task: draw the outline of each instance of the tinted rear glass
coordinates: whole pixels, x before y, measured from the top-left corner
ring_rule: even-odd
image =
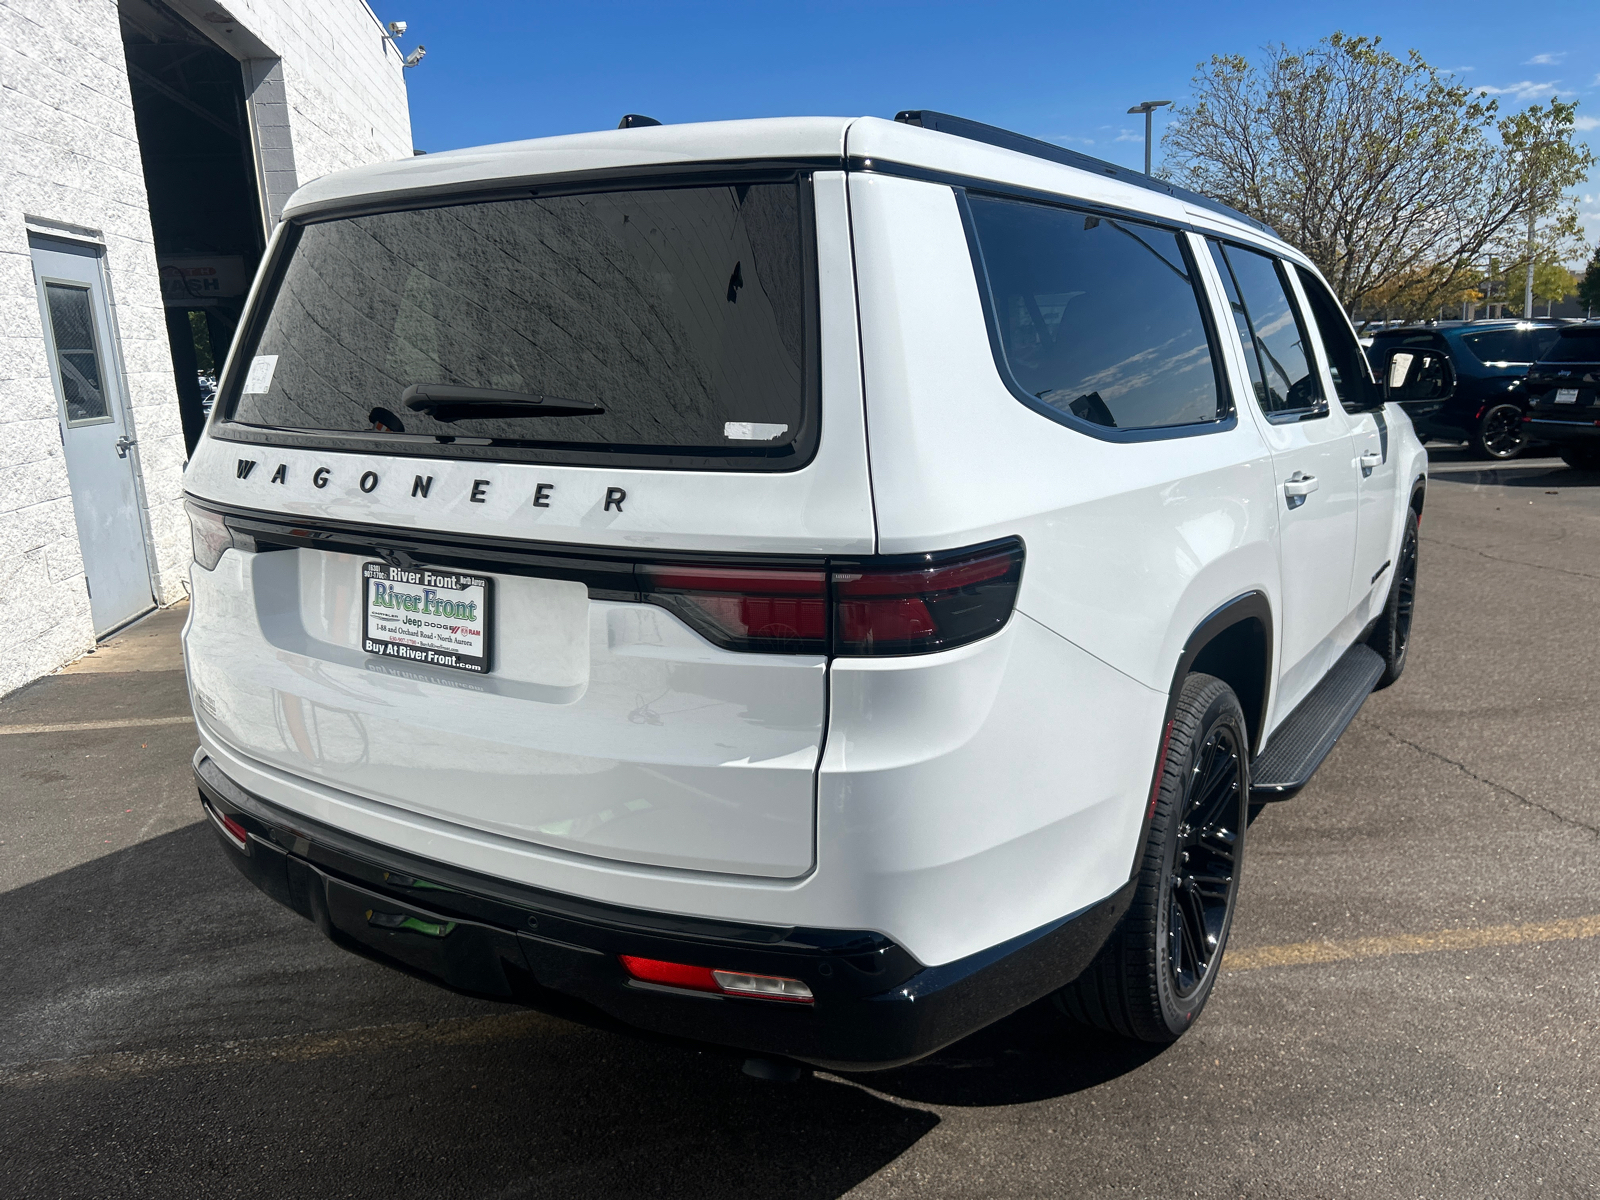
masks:
[[[235,424],[366,440],[394,449],[569,461],[616,461],[617,454],[667,457],[675,465],[786,469],[801,465],[815,442],[817,419],[808,384],[813,298],[801,182],[788,181],[512,199],[347,217],[307,225],[301,230],[243,366],[226,414]],[[419,405],[412,388],[465,400],[447,411]]]
[[[1530,363],[1539,360],[1558,336],[1556,329],[1519,329],[1509,328],[1462,335],[1461,340],[1481,363],[1488,365],[1500,363]]]
[[[1558,362],[1600,362],[1600,327],[1561,331],[1558,339],[1545,356],[1545,361]]]
[[[1177,235],[1169,230],[1037,204],[972,196],[968,201],[982,255],[1001,352],[1016,386],[1052,411],[1107,429],[1151,429],[1214,422],[1226,413],[1192,271]]]

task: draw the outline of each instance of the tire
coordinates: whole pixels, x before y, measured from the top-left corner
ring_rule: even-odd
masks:
[[[1527,445],[1527,436],[1523,429],[1523,411],[1518,405],[1510,403],[1491,404],[1477,424],[1471,439],[1472,448],[1478,456],[1503,461],[1517,457]]]
[[[1380,690],[1393,684],[1403,672],[1408,655],[1416,595],[1419,520],[1416,512],[1408,508],[1400,550],[1383,610],[1368,639],[1368,644],[1384,658],[1385,668],[1373,690]]]
[[[1559,452],[1560,456],[1569,468],[1580,471],[1588,471],[1600,469],[1600,448],[1582,445],[1562,447]]]
[[[1237,899],[1249,805],[1248,736],[1244,713],[1231,687],[1213,676],[1192,673],[1184,682],[1175,711],[1149,834],[1138,869],[1133,903],[1086,972],[1055,994],[1056,1005],[1073,1019],[1140,1042],[1166,1044],[1177,1039],[1198,1018],[1215,984]]]

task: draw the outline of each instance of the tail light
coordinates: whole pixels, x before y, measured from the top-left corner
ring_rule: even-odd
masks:
[[[1024,547],[1015,540],[958,551],[808,567],[721,567],[640,565],[642,598],[672,610],[716,645],[735,650],[844,655],[904,655],[952,648],[999,631],[1011,616],[1021,573]]]
[[[810,987],[799,979],[709,968],[625,955],[620,955],[619,959],[630,977],[641,982],[688,990],[810,1004],[815,1001]]]
[[[642,566],[639,574],[649,600],[670,609],[712,641],[729,649],[795,653],[826,653],[828,626],[827,573],[821,569],[755,569],[685,566]]]

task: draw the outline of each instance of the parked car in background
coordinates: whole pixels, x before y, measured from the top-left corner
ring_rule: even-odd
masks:
[[[1526,384],[1531,403],[1524,426],[1531,435],[1554,445],[1567,465],[1579,470],[1600,470],[1600,323],[1589,323],[1561,328],[1557,340],[1530,371]]]
[[[1467,441],[1480,456],[1503,460],[1517,457],[1529,440],[1529,429],[1523,421],[1529,407],[1525,383],[1529,368],[1553,346],[1562,326],[1554,321],[1474,321],[1454,326],[1381,329],[1372,335],[1368,356],[1381,378],[1388,352],[1400,346],[1433,351],[1441,356],[1442,376],[1436,397],[1401,402],[1420,437]]]

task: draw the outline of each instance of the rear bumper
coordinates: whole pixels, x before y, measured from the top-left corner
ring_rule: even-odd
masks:
[[[417,858],[286,811],[242,789],[203,755],[195,766],[200,793],[226,854],[256,887],[311,920],[340,946],[459,991],[511,1000],[577,1020],[846,1069],[881,1069],[918,1059],[1046,995],[1079,975],[1102,946],[1131,899],[1132,883],[1097,904],[992,948],[939,967],[923,967],[905,950],[878,933],[750,925],[626,909],[545,891]],[[631,982],[619,961],[620,954],[804,980],[817,999],[810,1005],[702,994]],[[247,831],[244,844],[221,825],[220,814]]]
[[[1524,420],[1524,429],[1531,436],[1556,444],[1589,443],[1600,439],[1600,425],[1592,418],[1579,421],[1555,419],[1541,415],[1531,415]]]

